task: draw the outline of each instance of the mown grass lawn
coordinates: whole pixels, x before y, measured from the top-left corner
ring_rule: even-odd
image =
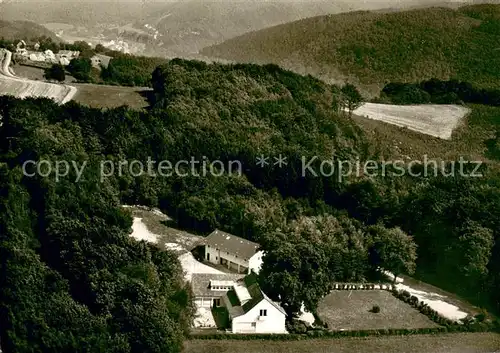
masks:
[[[113,86],[89,84],[80,84],[72,83],[71,85],[76,87],[78,91],[73,99],[80,104],[87,105],[94,108],[112,108],[127,105],[132,108],[137,109],[142,109],[150,106],[145,96],[146,92],[149,92],[149,89],[134,87]]]
[[[400,328],[421,328],[438,327],[438,325],[422,314],[407,304],[394,297],[389,291],[381,290],[342,290],[338,291],[333,291],[321,301],[318,307],[318,314],[323,321],[328,323],[329,330],[354,330],[377,329]],[[370,312],[374,305],[380,306],[380,312],[376,313]]]
[[[297,341],[270,341],[252,340],[248,341],[230,340],[189,340],[184,343],[185,353],[359,353],[460,353],[491,353],[499,350],[500,344],[500,335],[492,333],[456,333],[454,334],[398,336],[391,336],[359,338],[325,339],[316,339]]]

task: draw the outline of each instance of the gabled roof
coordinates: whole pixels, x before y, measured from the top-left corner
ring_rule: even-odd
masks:
[[[241,280],[245,285],[249,293],[250,293],[251,299],[242,306],[244,314],[248,312],[263,300],[267,301],[283,314],[286,315],[285,310],[278,304],[273,301],[266,295],[262,291],[257,281],[257,275],[253,272],[252,272]]]
[[[96,61],[98,60],[104,67],[107,67],[109,64],[112,58],[112,57],[106,55],[100,54],[96,54],[90,59]]]
[[[206,237],[204,241],[204,244],[218,249],[247,260],[257,253],[258,249],[260,248],[260,244],[241,238],[225,232],[218,230],[216,230]]]
[[[210,281],[230,281],[234,282],[238,280],[243,278],[244,274],[228,274],[224,273],[220,274],[198,273],[193,273],[191,281],[193,292],[194,297],[212,297],[223,296],[226,292],[218,290],[212,290],[210,287]]]
[[[79,51],[64,50],[60,50],[58,53],[58,54],[63,55],[75,55],[79,54]]]
[[[264,293],[262,293],[262,294],[264,298],[265,299],[278,310],[286,316],[287,315],[285,310],[277,303],[272,300]]]

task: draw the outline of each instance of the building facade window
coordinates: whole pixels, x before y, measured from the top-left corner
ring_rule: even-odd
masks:
[[[261,309],[260,312],[260,316],[267,316],[267,309]]]

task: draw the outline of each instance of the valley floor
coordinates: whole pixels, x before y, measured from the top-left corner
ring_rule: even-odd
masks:
[[[500,334],[488,333],[458,333],[456,334],[403,336],[401,337],[391,336],[364,338],[322,339],[295,341],[264,341],[252,340],[248,341],[226,340],[191,340],[185,342],[185,353],[266,353],[270,352],[277,353],[350,353],[359,352],[382,353],[492,353],[500,350]]]

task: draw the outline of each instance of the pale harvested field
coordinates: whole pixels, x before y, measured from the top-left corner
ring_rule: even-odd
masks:
[[[470,111],[470,109],[459,105],[412,105],[404,106],[370,103],[366,103],[352,112],[356,115],[406,128],[414,131],[443,139],[450,139],[453,131]]]
[[[342,290],[334,291],[333,291],[319,302],[318,313],[321,319],[328,323],[328,328],[334,330],[357,330],[376,329],[423,328],[438,327],[438,325],[406,303],[394,297],[389,291],[381,290],[362,290],[356,291]],[[374,305],[380,306],[380,313],[374,313],[370,312]]]
[[[500,351],[500,335],[492,333],[458,333],[454,334],[428,335],[396,336],[391,336],[360,338],[319,339],[296,341],[266,341],[252,340],[248,341],[226,340],[193,340],[184,342],[185,353],[491,353]]]
[[[72,91],[76,89],[67,86],[52,84],[43,82],[25,81],[15,79],[7,78],[4,76],[0,76],[0,95],[11,95],[18,98],[35,97],[45,97],[50,98],[59,103],[65,103],[70,100],[65,97],[72,96]]]

